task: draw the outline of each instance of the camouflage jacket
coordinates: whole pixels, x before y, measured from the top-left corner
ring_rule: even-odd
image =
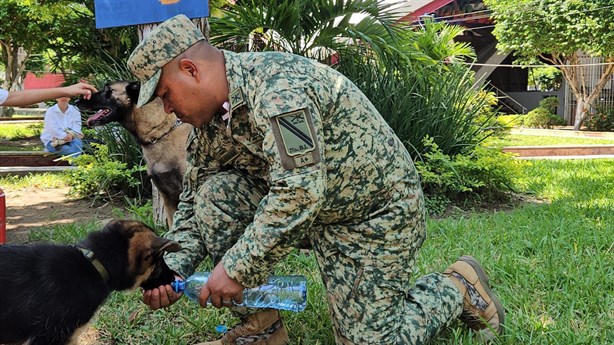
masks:
[[[194,215],[193,198],[201,183],[217,171],[233,168],[266,181],[271,189],[261,202],[253,220],[237,243],[225,253],[222,262],[229,276],[247,287],[263,284],[276,262],[291,250],[300,239],[313,236],[319,225],[342,224],[356,224],[373,216],[373,212],[398,197],[400,192],[393,188],[399,180],[411,180],[413,184],[420,184],[410,156],[392,130],[362,92],[346,78],[332,68],[302,57],[284,53],[235,53],[224,51],[227,78],[229,85],[230,120],[218,116],[201,128],[194,129],[188,140],[188,166],[171,236],[199,236]],[[205,248],[190,248],[192,257],[176,258],[183,266],[177,270],[182,273],[191,272],[205,253]]]

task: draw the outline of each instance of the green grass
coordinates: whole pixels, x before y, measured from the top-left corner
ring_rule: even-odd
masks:
[[[0,176],[0,187],[10,189],[35,188],[55,188],[68,186],[70,183],[69,175],[64,173],[44,173],[42,174],[29,174],[25,176],[17,176],[13,175],[7,176]]]
[[[0,123],[0,139],[15,140],[36,137],[40,136],[43,126],[42,122],[38,123]]]
[[[614,344],[614,160],[527,161],[517,183],[541,201],[524,204],[509,212],[489,212],[428,221],[429,236],[420,253],[416,270],[419,275],[442,270],[460,255],[471,254],[480,260],[489,274],[491,284],[507,309],[506,333],[496,344]],[[214,327],[220,324],[233,325],[236,321],[225,310],[203,309],[185,298],[166,310],[151,311],[140,302],[140,292],[113,294],[99,312],[95,323],[104,344],[188,344],[215,338]],[[308,277],[309,291],[308,308],[302,313],[282,312],[293,344],[334,344],[323,288],[315,259],[311,256],[295,252],[277,266],[276,274],[303,274]],[[460,326],[443,331],[433,344],[473,344],[471,332]],[[61,231],[50,237],[66,240],[76,239],[97,227],[92,224],[85,224],[68,230],[81,232],[72,238]],[[201,269],[210,271],[212,263],[206,262]]]
[[[614,139],[592,138],[570,137],[542,136],[518,134],[508,134],[503,139],[497,138],[489,138],[486,143],[488,146],[545,146],[568,145],[600,145],[604,144],[609,145],[614,145]]]
[[[614,197],[614,160],[566,160],[560,161],[536,161],[526,164],[519,184],[547,202],[524,205],[512,211],[478,215],[457,219],[446,219],[429,223],[431,237],[423,249],[419,261],[423,272],[443,269],[448,261],[467,252],[476,256],[490,273],[491,283],[501,297],[508,314],[507,333],[501,340],[501,344],[611,344],[614,340]],[[465,333],[438,340],[442,344],[471,343]]]

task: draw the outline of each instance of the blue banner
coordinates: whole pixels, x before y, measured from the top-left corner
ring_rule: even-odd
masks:
[[[104,28],[161,22],[178,14],[184,14],[190,18],[195,18],[208,17],[209,13],[208,0],[95,0],[95,10],[96,28]]]

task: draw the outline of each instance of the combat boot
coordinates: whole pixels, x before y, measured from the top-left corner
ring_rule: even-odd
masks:
[[[491,291],[486,274],[477,260],[470,256],[462,256],[454,263],[447,268],[444,273],[457,287],[464,297],[463,306],[463,310],[460,319],[472,329],[477,331],[477,337],[482,340],[491,340],[503,332],[503,327],[505,316],[504,308],[495,294]]]
[[[254,345],[285,345],[289,343],[289,338],[284,325],[282,322],[279,311],[270,309],[265,311],[250,315],[243,319],[241,323],[228,331],[219,339],[215,341],[201,343],[196,345],[241,345],[245,344]]]

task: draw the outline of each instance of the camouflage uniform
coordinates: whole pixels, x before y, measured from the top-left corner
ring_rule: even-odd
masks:
[[[299,240],[307,237],[313,246],[327,291],[337,344],[424,344],[444,326],[459,316],[462,310],[462,296],[452,282],[440,274],[430,274],[410,284],[415,257],[425,238],[425,209],[419,179],[408,152],[374,107],[355,85],[333,69],[302,57],[281,53],[235,53],[224,51],[229,91],[230,117],[217,116],[209,124],[193,130],[188,141],[188,165],[184,180],[184,187],[172,231],[166,236],[181,243],[184,250],[167,256],[168,264],[186,277],[208,253],[216,263],[221,260],[229,276],[248,288],[264,282],[275,264],[288,253]]]

